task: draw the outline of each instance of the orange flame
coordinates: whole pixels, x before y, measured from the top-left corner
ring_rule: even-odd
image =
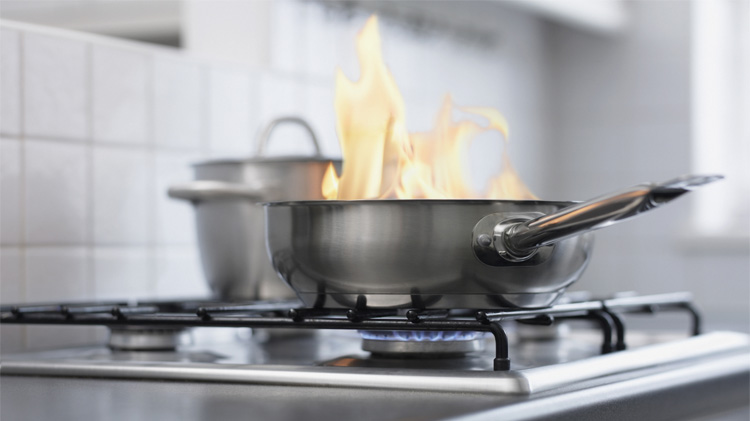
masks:
[[[499,111],[490,108],[468,107],[458,109],[482,117],[490,121],[485,128],[470,120],[454,121],[452,115],[455,107],[448,95],[438,114],[434,128],[428,132],[410,134],[406,131],[404,102],[392,75],[383,60],[376,16],[371,16],[357,37],[357,49],[361,70],[360,81],[353,82],[346,78],[341,70],[337,70],[336,81],[335,109],[337,117],[337,131],[343,155],[344,169],[340,179],[331,164],[326,172],[322,186],[323,196],[327,199],[351,200],[355,199],[416,198],[445,199],[485,197],[503,199],[535,199],[512,167],[507,152],[508,123]],[[501,173],[492,180],[484,196],[471,190],[463,163],[470,143],[477,135],[495,129],[504,135],[506,146],[503,151],[503,168]]]

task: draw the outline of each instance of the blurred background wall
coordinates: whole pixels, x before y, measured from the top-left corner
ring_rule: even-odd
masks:
[[[709,323],[728,324],[744,330],[748,329],[748,302],[750,298],[750,259],[748,255],[748,205],[734,202],[736,196],[748,197],[746,168],[750,140],[747,124],[730,119],[719,121],[706,138],[696,131],[712,109],[721,106],[696,95],[696,83],[704,83],[706,68],[723,65],[717,61],[695,61],[697,36],[695,31],[721,31],[716,27],[702,28],[715,22],[694,17],[696,3],[686,1],[656,2],[628,2],[630,24],[615,36],[603,37],[559,25],[548,27],[550,105],[549,136],[550,195],[581,198],[642,181],[666,180],[677,175],[705,171],[727,175],[726,180],[638,220],[608,228],[597,233],[597,243],[591,265],[575,288],[601,293],[632,290],[643,294],[685,289],[695,294],[698,304],[707,311]],[[738,30],[722,43],[734,55],[723,77],[730,81],[734,94],[724,100],[730,101],[747,94],[747,78],[732,79],[733,72],[747,70],[748,45]],[[744,8],[728,9],[723,13],[735,13],[737,19],[724,24],[746,27],[750,14],[746,4]],[[708,164],[700,151],[730,149],[736,154]],[[698,209],[709,201],[721,208],[698,215]],[[720,220],[715,231],[704,227],[713,224]],[[737,213],[724,212],[734,204]]]
[[[340,157],[333,110],[333,74],[338,65],[350,79],[359,77],[353,38],[371,12],[379,13],[384,56],[405,98],[409,130],[428,130],[446,92],[460,105],[494,106],[504,113],[510,123],[510,155],[520,174],[538,197],[553,200],[580,200],[643,181],[656,181],[699,170],[730,174],[721,195],[702,191],[643,218],[599,232],[592,265],[575,287],[604,295],[632,289],[644,294],[690,289],[707,313],[709,325],[749,330],[750,266],[747,206],[731,198],[749,196],[738,162],[747,162],[748,131],[739,119],[715,123],[736,128],[730,139],[719,139],[714,149],[734,151],[707,161],[696,134],[704,111],[696,112],[696,80],[704,67],[696,60],[696,2],[602,1],[565,8],[556,2],[532,1],[450,2],[308,2],[291,0],[268,2],[98,2],[2,2],[2,139],[1,302],[21,302],[197,296],[208,293],[200,271],[191,208],[166,198],[167,185],[191,179],[190,163],[208,157],[253,155],[254,137],[264,122],[283,113],[306,117],[321,136],[325,155]],[[2,328],[2,352],[86,342],[102,334],[100,330],[72,327],[63,336],[38,326]],[[471,147],[472,179],[479,188],[499,167],[501,143],[492,137],[478,139]],[[301,132],[285,127],[270,147],[271,154],[311,152]],[[737,78],[736,97],[748,96],[746,78]],[[712,219],[731,203],[737,211]],[[728,69],[748,62],[729,60]],[[744,39],[740,29],[728,36]],[[746,1],[734,3],[747,13]]]

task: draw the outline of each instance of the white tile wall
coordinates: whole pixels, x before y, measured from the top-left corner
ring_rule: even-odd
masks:
[[[15,281],[21,277],[23,260],[22,251],[19,247],[2,247],[0,250],[0,257],[2,265],[0,267],[0,295],[2,303],[11,302],[16,302],[23,301],[25,295],[24,288],[24,284]]]
[[[305,91],[305,114],[317,136],[323,156],[341,158],[341,150],[336,133],[336,124],[334,108],[334,94],[330,84],[310,84]]]
[[[18,281],[21,277],[23,260],[21,248],[0,248],[0,302],[5,303],[21,302],[24,301],[24,284]],[[4,325],[0,326],[0,353],[10,353],[22,351],[24,347],[25,339],[25,327],[18,325]]]
[[[127,244],[144,245],[150,242],[153,233],[151,215],[153,198],[150,193],[153,179],[153,161],[147,150],[113,147],[94,147],[93,152],[93,239],[96,244]]]
[[[155,61],[154,86],[154,125],[156,145],[161,148],[196,151],[200,149],[204,142],[205,138],[202,121],[206,111],[202,95],[205,82],[202,68],[196,63],[177,58],[166,57],[157,57]]]
[[[59,300],[85,300],[93,298],[91,292],[88,259],[88,250],[84,247],[34,247],[25,249],[25,268],[26,286],[25,301],[41,303]]]
[[[142,145],[147,144],[150,140],[149,126],[151,111],[150,104],[151,82],[153,73],[151,57],[145,53],[98,45],[93,47],[92,101],[93,119],[93,138],[100,142],[113,142]]]
[[[15,139],[6,139],[2,138],[0,141],[0,243],[5,244],[13,244],[18,245],[21,241],[22,228],[21,209],[22,176],[21,161],[21,142]]]
[[[153,158],[155,163],[155,180],[151,190],[151,194],[155,205],[155,221],[156,225],[155,236],[156,243],[162,245],[190,245],[196,243],[195,221],[191,204],[181,201],[170,199],[166,193],[169,186],[173,184],[182,183],[192,180],[194,176],[190,165],[198,160],[198,154],[157,152]]]
[[[302,74],[305,56],[304,52],[305,42],[304,32],[306,19],[306,9],[291,2],[277,2],[272,9],[271,18],[271,32],[270,37],[274,40],[274,44],[270,51],[271,68],[280,72],[288,74]]]
[[[83,247],[36,247],[26,249],[24,266],[25,276],[25,301],[32,303],[53,302],[63,300],[73,300],[84,301],[93,299],[88,259],[88,250]],[[85,344],[91,341],[93,329],[86,327],[70,327],[61,332],[54,326],[26,326],[26,347],[32,349],[41,349],[60,346]]]
[[[84,140],[88,138],[90,116],[89,111],[90,103],[89,46],[80,41],[33,33],[25,33],[23,46],[24,130],[26,135],[47,138]]]
[[[209,104],[209,145],[210,151],[213,155],[242,156],[248,156],[256,150],[253,148],[255,131],[260,122],[260,117],[257,113],[258,105],[258,89],[257,76],[254,81],[251,73],[244,69],[214,68],[210,70],[208,98]]]
[[[451,91],[455,87],[445,83],[449,80],[449,76],[438,70],[450,57],[440,56],[438,52],[440,47],[433,44],[426,48],[419,38],[403,30],[394,29],[387,32],[393,36],[388,41],[384,41],[384,56],[398,84],[402,86],[425,89],[436,88],[440,90]]]
[[[18,31],[3,28],[0,34],[0,41],[2,52],[2,60],[0,63],[0,86],[3,93],[0,100],[1,113],[0,116],[0,134],[9,135],[19,135],[20,129],[20,36]]]
[[[472,164],[469,173],[468,180],[475,186],[475,190],[480,193],[485,191],[490,180],[498,174],[501,170],[501,162],[502,152],[504,148],[502,135],[496,131],[484,133],[476,137],[470,146],[467,152],[467,158]]]
[[[194,247],[164,246],[157,248],[155,256],[156,262],[156,272],[155,293],[157,297],[166,298],[178,296],[191,298],[204,296],[210,291],[202,275],[198,251]]]
[[[301,51],[304,62],[304,70],[307,75],[332,82],[332,74],[336,67],[342,63],[338,58],[344,53],[349,53],[349,61],[354,58],[350,47],[354,45],[354,38],[343,39],[342,29],[346,27],[345,23],[331,19],[330,12],[316,4],[308,3],[306,13],[306,18],[302,28],[303,33]],[[340,50],[346,41],[350,42],[345,51]]]
[[[154,293],[152,270],[153,264],[150,250],[145,248],[109,247],[96,247],[93,254],[94,282],[94,295],[97,300],[132,300],[153,297]]]
[[[30,244],[84,244],[88,239],[90,227],[88,220],[90,213],[89,191],[90,151],[85,145],[76,143],[67,143],[26,139],[24,157],[25,199],[24,203],[25,217],[25,231],[26,241]]]
[[[261,78],[260,93],[261,104],[259,114],[263,125],[274,118],[284,115],[296,115],[306,117],[305,88],[305,82],[285,75],[265,73]],[[309,137],[304,129],[294,125],[285,124],[279,126],[273,133],[265,150],[268,156],[287,155],[310,155],[314,154],[314,149],[310,143],[306,141]]]
[[[305,83],[291,76],[277,73],[263,73],[260,79],[260,113],[261,121],[266,122],[282,114],[297,114],[305,112],[304,105],[304,97]]]
[[[340,157],[333,106],[334,71],[338,66],[353,80],[360,76],[354,39],[369,13],[333,11],[313,2],[273,2],[269,62],[262,68],[248,69],[228,63],[214,63],[166,49],[2,22],[2,158],[2,249],[2,301],[117,299],[150,297],[199,296],[208,294],[196,245],[192,205],[167,198],[167,186],[194,178],[189,164],[211,156],[246,156],[256,151],[255,137],[263,124],[280,115],[292,114],[306,117],[317,132],[325,155]],[[503,105],[510,109],[520,102],[529,118],[517,130],[524,136],[541,137],[543,132],[524,129],[536,124],[540,114],[537,94],[518,100],[535,81],[542,46],[538,38],[522,50],[516,45],[539,35],[541,28],[534,26],[517,38],[509,37],[495,47],[475,48],[443,38],[437,43],[381,18],[385,55],[407,102],[409,120],[414,129],[429,129],[447,91],[462,105]],[[90,329],[68,329],[59,334],[45,327],[2,329],[3,352],[23,347],[39,348],[86,342],[102,335]],[[313,153],[302,129],[291,126],[278,128],[268,149],[270,155]],[[525,76],[509,90],[511,73]],[[509,52],[518,56],[508,61]]]
[[[359,66],[357,53],[355,48],[357,35],[370,15],[365,11],[347,11],[343,15],[339,12],[318,14],[308,14],[313,19],[324,15],[324,21],[315,21],[311,20],[307,26],[307,32],[304,37],[311,42],[320,37],[316,34],[320,31],[320,27],[325,27],[334,33],[326,37],[336,39],[332,43],[316,45],[307,44],[309,49],[307,53],[309,56],[322,54],[322,58],[326,59],[326,62],[319,66],[321,71],[319,76],[325,80],[331,80],[333,76],[331,66],[337,69],[340,68],[349,78],[359,74]],[[327,54],[321,51],[330,49],[333,54],[333,61],[328,61]],[[314,59],[308,59],[305,65],[310,66]]]

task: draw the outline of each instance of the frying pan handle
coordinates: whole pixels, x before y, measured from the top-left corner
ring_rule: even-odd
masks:
[[[267,198],[267,194],[271,190],[271,186],[259,187],[254,187],[250,185],[217,181],[203,180],[199,180],[188,183],[170,186],[168,190],[169,197],[193,202],[199,202],[220,199],[224,200],[229,199],[239,199],[255,201],[261,201]]]
[[[722,179],[720,175],[697,176],[689,175],[670,180],[662,183],[638,185],[584,202],[567,207],[555,213],[538,217],[524,221],[507,221],[495,225],[492,241],[497,252],[508,261],[525,261],[535,254],[538,248],[555,243],[564,239],[608,226],[631,218],[658,207],[700,186]]]

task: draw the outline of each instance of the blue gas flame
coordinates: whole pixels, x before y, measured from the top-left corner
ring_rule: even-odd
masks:
[[[448,331],[415,331],[406,330],[402,331],[358,331],[364,339],[373,340],[396,341],[430,342],[447,341],[468,341],[483,338],[486,332]]]

